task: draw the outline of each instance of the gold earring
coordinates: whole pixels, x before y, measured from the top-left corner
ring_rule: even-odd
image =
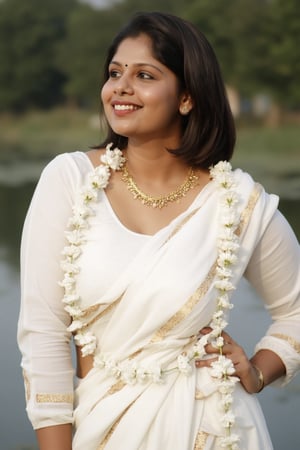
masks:
[[[182,105],[179,110],[182,115],[186,115],[189,114],[190,110],[188,106],[189,105]]]

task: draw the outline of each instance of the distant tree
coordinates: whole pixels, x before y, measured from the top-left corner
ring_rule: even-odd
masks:
[[[104,55],[109,44],[117,27],[118,17],[111,14],[111,10],[94,9],[87,5],[80,5],[74,9],[68,18],[66,26],[66,37],[61,43],[58,49],[57,62],[59,68],[65,75],[67,79],[64,90],[65,95],[70,103],[80,106],[96,106],[99,102],[100,88]]]
[[[300,90],[299,86],[300,74],[300,29],[299,6],[299,0],[269,0],[269,21],[266,26],[266,32],[269,38],[268,66],[264,73],[264,81],[265,89],[269,89],[274,96],[282,105],[299,109],[300,105]]]
[[[43,0],[42,5],[40,0],[6,0],[0,3],[0,110],[23,110],[31,106],[40,107],[49,107],[62,99],[62,87],[66,76],[56,67],[55,58],[56,46],[59,41],[64,38],[66,17],[72,8],[76,6],[76,0]]]
[[[258,92],[268,93],[283,106],[300,106],[300,91],[299,87],[300,71],[300,50],[299,41],[300,37],[299,0],[195,0],[190,0],[183,11],[183,15],[189,19],[201,29],[213,45],[220,62],[226,82],[238,88],[241,94],[245,96],[250,96]]]
[[[220,63],[226,82],[231,84],[238,88],[246,94],[256,89],[258,82],[257,78],[252,75],[256,73],[257,60],[264,51],[266,43],[261,30],[264,22],[266,5],[265,0],[230,0],[226,1],[222,0],[194,0],[189,4],[185,10],[184,15],[198,26],[198,27],[206,36],[212,45],[216,53]]]
[[[185,0],[124,0],[113,6],[112,12],[119,12],[121,17],[127,19],[131,15],[136,12],[147,11],[162,11],[176,14],[180,15],[184,9],[188,2]]]

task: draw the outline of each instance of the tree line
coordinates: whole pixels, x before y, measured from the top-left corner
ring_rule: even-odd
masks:
[[[152,10],[172,12],[191,21],[201,29],[212,44],[220,62],[226,83],[236,88],[242,96],[249,97],[259,92],[269,95],[283,107],[295,109],[300,107],[300,91],[299,87],[300,71],[300,21],[298,13],[298,0],[119,0],[106,9],[94,9],[88,4],[72,0],[0,0],[0,111],[22,112],[32,108],[50,108],[64,103],[84,107],[94,107],[98,104],[103,60],[107,48],[114,34],[133,12]]]

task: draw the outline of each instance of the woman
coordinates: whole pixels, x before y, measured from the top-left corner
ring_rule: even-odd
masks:
[[[235,142],[234,125],[216,58],[205,37],[189,23],[166,13],[137,14],[115,38],[108,52],[101,98],[108,124],[108,135],[103,145],[86,153],[78,152],[58,156],[44,170],[31,204],[24,227],[22,246],[22,303],[18,335],[27,394],[27,412],[37,433],[40,449],[109,450],[123,448],[127,450],[257,449],[268,450],[273,447],[255,394],[271,383],[286,384],[300,368],[300,341],[299,246],[291,229],[277,209],[278,197],[266,193],[249,175],[239,170],[232,171],[229,163]],[[230,294],[242,276],[246,276],[261,295],[274,322],[256,347],[254,356],[249,360],[242,348],[225,332],[227,312],[231,309]],[[72,333],[77,349],[77,384],[73,403],[73,370],[70,346]]]

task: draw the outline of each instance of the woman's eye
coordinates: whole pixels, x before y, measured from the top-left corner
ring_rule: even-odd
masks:
[[[109,77],[112,78],[118,78],[120,75],[119,71],[115,70],[110,70],[109,73]]]
[[[138,77],[146,80],[154,79],[154,77],[148,73],[144,72],[139,72],[138,76],[140,76]]]

